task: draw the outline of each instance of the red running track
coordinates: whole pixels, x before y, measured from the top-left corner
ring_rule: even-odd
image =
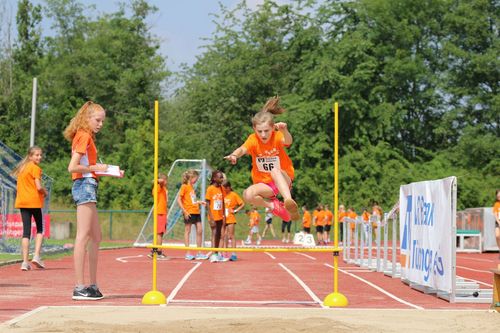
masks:
[[[213,263],[206,261],[185,261],[183,251],[169,251],[170,260],[158,261],[158,290],[164,293],[168,300],[168,305],[185,306],[249,307],[322,307],[322,300],[333,291],[332,253],[269,252],[239,253],[237,262]],[[119,306],[140,305],[143,295],[152,289],[152,261],[146,256],[149,250],[136,248],[101,251],[99,266],[99,285],[105,297],[102,301],[73,301],[71,297],[74,284],[72,257],[46,261],[46,270],[36,269],[26,272],[21,271],[19,263],[0,267],[0,322],[6,321],[42,306],[99,305]],[[488,309],[490,304],[459,303],[451,304],[445,300],[412,289],[398,279],[394,279],[353,265],[348,265],[339,259],[339,291],[347,297],[350,308],[439,309]],[[481,289],[491,289],[493,277],[489,270],[499,265],[498,253],[470,254],[457,254],[457,275],[480,283]]]

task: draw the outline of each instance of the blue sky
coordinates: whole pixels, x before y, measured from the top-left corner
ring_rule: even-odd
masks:
[[[203,43],[202,37],[210,37],[215,28],[210,13],[217,13],[219,10],[219,2],[229,8],[234,8],[241,0],[149,0],[148,2],[158,8],[158,12],[147,21],[151,26],[153,34],[161,38],[161,53],[167,57],[167,65],[169,69],[174,71],[178,70],[182,62],[191,65],[195,62],[196,58],[202,51],[200,47]],[[85,5],[95,5],[98,13],[108,13],[116,11],[118,1],[112,0],[79,0],[79,2]],[[247,0],[248,7],[255,9],[264,0]],[[2,0],[7,2],[12,9],[14,19],[17,5],[17,0]],[[45,20],[42,25],[44,34],[50,35],[50,23]],[[33,0],[34,3],[43,3],[43,0]],[[281,3],[290,2],[282,0],[276,2]],[[15,28],[15,21],[12,26]]]

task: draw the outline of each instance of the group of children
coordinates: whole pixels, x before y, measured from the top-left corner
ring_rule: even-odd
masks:
[[[306,206],[302,206],[303,213],[302,224],[304,233],[311,234],[311,226],[314,226],[316,231],[317,245],[327,245],[330,241],[330,232],[332,228],[334,218],[334,214],[329,209],[327,205],[318,204],[312,214],[308,211]],[[353,207],[350,207],[346,210],[344,205],[340,204],[338,209],[339,233],[339,241],[343,240],[342,225],[348,217],[353,220],[357,218],[358,214],[354,211]],[[371,216],[377,216],[382,219],[383,211],[377,202],[373,202],[371,211],[364,207],[361,215],[365,226],[368,225]],[[350,222],[349,226],[353,232],[356,223]],[[376,223],[373,223],[372,227],[375,228],[377,227]]]
[[[64,136],[71,144],[71,157],[67,168],[72,178],[72,194],[76,207],[77,228],[74,246],[74,260],[75,282],[72,298],[76,300],[98,300],[104,297],[97,284],[97,268],[100,244],[102,236],[96,208],[99,177],[96,173],[107,171],[108,165],[99,162],[97,149],[95,143],[95,136],[102,128],[106,115],[104,107],[88,100],[77,112],[64,131]],[[252,162],[252,184],[243,193],[244,202],[256,207],[264,207],[270,214],[280,217],[283,221],[282,230],[289,230],[292,221],[300,220],[300,216],[297,204],[293,199],[290,191],[294,177],[294,169],[292,163],[285,150],[294,142],[285,122],[274,122],[273,115],[286,111],[279,105],[279,97],[273,97],[267,101],[263,108],[252,119],[253,132],[242,145],[223,158],[235,165],[239,159],[245,155],[250,155]],[[186,247],[189,247],[188,238],[193,225],[196,229],[196,246],[201,247],[201,226],[200,205],[209,205],[209,221],[212,229],[213,245],[219,248],[221,240],[224,248],[235,247],[234,232],[235,214],[244,207],[243,200],[232,191],[230,183],[224,180],[221,172],[215,172],[212,176],[211,190],[207,191],[205,200],[197,200],[193,185],[199,176],[195,170],[189,170],[184,175],[178,202],[183,212],[185,227],[184,239]],[[31,263],[40,268],[46,267],[40,255],[43,236],[43,227],[41,209],[47,192],[41,181],[42,171],[39,166],[42,156],[42,149],[38,147],[31,147],[27,155],[12,173],[17,179],[17,193],[15,207],[20,209],[23,223],[22,258],[21,270],[26,271],[32,269],[28,259],[29,241],[31,234],[31,218],[36,222],[35,252]],[[327,208],[318,207],[312,217],[303,206],[304,215],[303,220],[304,232],[310,232],[311,224],[316,227],[318,242],[324,243],[329,241],[329,236],[331,216]],[[158,201],[158,215],[158,240],[160,244],[166,225],[166,204],[167,200],[166,177],[162,176],[158,181],[158,191],[165,194]],[[496,220],[495,233],[500,247],[500,195],[497,190],[494,211]],[[342,223],[346,216],[355,219],[357,215],[351,207],[346,212],[344,207],[339,206],[339,221]],[[194,256],[188,252],[185,259],[206,259],[206,255],[198,253]],[[85,284],[84,269],[87,253],[89,278]],[[375,204],[371,214],[383,215],[381,209]],[[217,260],[227,260],[219,251],[213,254]],[[370,214],[366,209],[361,216],[368,223]],[[278,193],[284,198],[282,202],[277,197]],[[234,252],[229,259],[236,259]]]

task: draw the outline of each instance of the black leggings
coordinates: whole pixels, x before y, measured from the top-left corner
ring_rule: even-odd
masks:
[[[20,208],[23,225],[23,238],[31,238],[31,219],[33,215],[36,223],[37,234],[43,234],[43,225],[42,212],[41,208]]]
[[[282,221],[282,225],[281,229],[283,234],[285,231],[285,227],[287,230],[289,234],[291,230],[291,223],[292,225],[291,221]]]

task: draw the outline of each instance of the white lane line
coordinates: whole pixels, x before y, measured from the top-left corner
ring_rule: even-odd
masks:
[[[172,301],[173,299],[185,283],[190,276],[202,263],[203,262],[196,262],[194,266],[181,280],[172,291],[167,298],[167,303]]]
[[[300,255],[301,255],[312,260],[317,260],[316,258],[311,256],[304,253],[298,252],[294,252],[295,254]]]
[[[115,259],[115,260],[119,261],[123,263],[127,263],[128,261],[124,259],[135,258],[139,258],[144,256],[142,255],[137,255],[135,256],[129,256],[119,257]]]
[[[266,254],[274,260],[276,259],[276,257],[272,255],[272,254],[268,252],[263,252]]]
[[[480,281],[469,278],[463,277],[457,275],[457,278],[459,278],[470,281],[475,282],[479,284],[481,284],[488,287],[493,288],[493,285]]]
[[[495,261],[491,259],[484,259],[471,257],[463,256],[457,256],[457,259],[463,259],[477,261],[488,262],[490,263]]]
[[[386,295],[391,298],[399,302],[414,308],[416,309],[423,310],[424,308],[420,306],[410,303],[402,299],[401,299],[378,286],[360,277],[341,269],[339,269],[339,271],[350,276],[355,278],[365,283]],[[333,269],[334,267],[329,264],[324,263],[324,265]]]
[[[491,274],[492,273],[491,271],[481,270],[474,269],[462,266],[457,265],[456,267],[459,268],[467,270],[476,272],[485,273]]]
[[[299,284],[309,295],[311,298],[323,308],[327,308],[319,298],[300,278],[284,265],[281,263],[278,264],[293,277]]]
[[[14,325],[27,318],[30,317],[35,314],[44,310],[48,309],[48,306],[42,306],[23,314],[10,320],[11,321],[6,322],[7,325],[10,326]]]
[[[316,302],[312,301],[239,301],[233,300],[235,301],[227,300],[184,300],[176,299],[178,300],[173,300],[169,303],[197,303],[204,304],[208,303],[227,304],[255,304],[259,305],[264,304],[316,304]]]

